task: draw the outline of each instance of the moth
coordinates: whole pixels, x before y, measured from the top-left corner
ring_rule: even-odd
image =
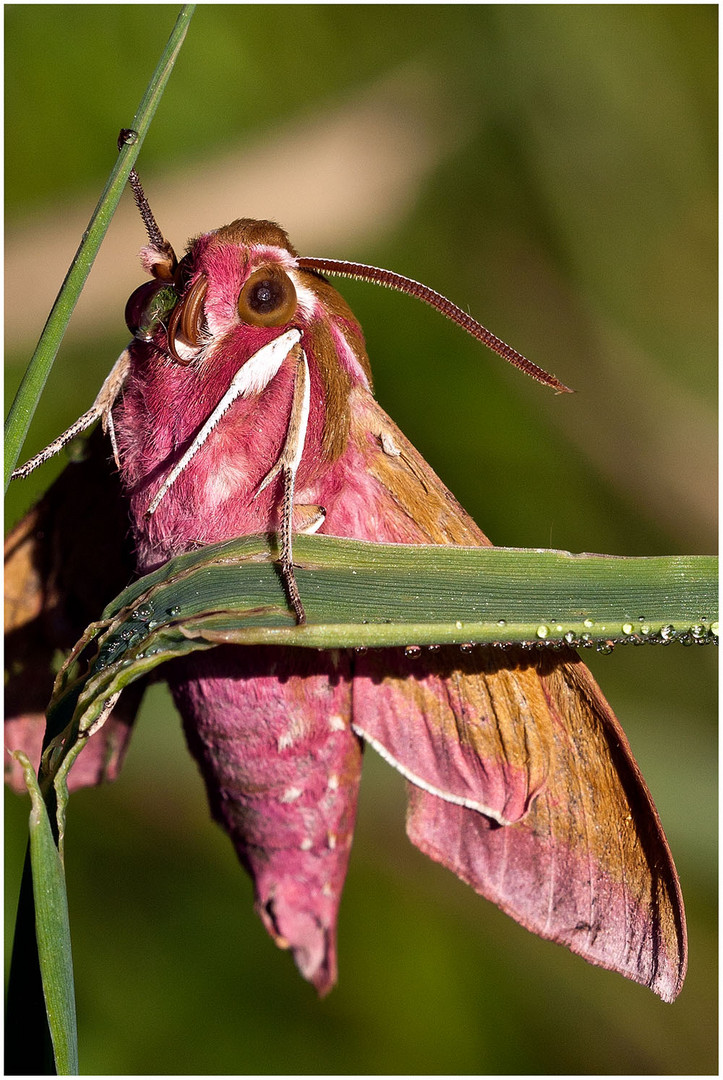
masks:
[[[403,648],[324,652],[301,648],[219,646],[166,665],[165,673],[206,785],[212,813],[229,835],[254,884],[257,911],[277,945],[291,950],[300,973],[324,995],[336,982],[336,920],[350,852],[364,745],[369,744],[407,779],[407,833],[414,844],[533,932],[648,987],[669,1002],[679,993],[686,969],[686,927],[679,881],[657,812],[621,727],[592,676],[572,648],[536,651],[518,647],[433,648],[412,661]],[[122,580],[129,564],[119,506],[128,506],[135,568],[143,574],[198,546],[253,533],[276,533],[280,538],[280,566],[291,610],[300,625],[306,616],[293,565],[293,535],[313,532],[386,543],[486,545],[490,542],[373,397],[370,366],[360,325],[327,276],[335,274],[378,282],[428,301],[515,365],[559,392],[567,389],[430,288],[387,271],[347,262],[299,256],[278,224],[244,218],[192,240],[180,262],[159,230],[134,172],[132,186],[150,239],[140,258],[150,277],[129,299],[125,316],[132,336],[87,414],[15,475],[26,474],[99,418],[111,439],[66,472],[8,539],[12,637],[23,641],[25,661],[39,626],[53,644],[94,617],[92,597],[72,612],[79,581]],[[129,737],[138,696],[124,695],[110,720],[90,740],[69,778],[75,787],[115,776]],[[73,508],[88,502],[106,544],[99,552],[73,529]],[[38,736],[28,706],[9,709],[10,745],[26,745]]]

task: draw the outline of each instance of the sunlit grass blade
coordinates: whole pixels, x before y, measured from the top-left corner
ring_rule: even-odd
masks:
[[[297,626],[287,602],[276,562],[278,556],[274,541],[262,536],[251,536],[203,548],[172,560],[153,574],[132,584],[104,613],[104,619],[115,619],[125,608],[151,607],[150,628],[158,635],[182,625],[185,638],[228,626],[234,640],[250,643],[273,642],[314,647],[337,647],[405,645],[418,637],[421,643],[563,641],[571,633],[583,644],[630,638],[649,640],[670,624],[681,633],[701,623],[708,627],[716,618],[717,559],[705,556],[633,558],[539,550],[445,546],[389,545],[321,536],[298,536],[294,548],[295,571],[306,611],[307,625]],[[145,623],[131,627],[145,640]]]
[[[104,612],[102,621],[88,629],[59,678],[48,716],[50,744],[43,761],[43,776],[63,778],[82,744],[77,735],[102,720],[116,693],[165,661],[222,643],[257,644],[326,648],[525,643],[531,648],[570,644],[609,650],[611,643],[702,644],[717,640],[717,559],[705,556],[630,558],[515,549],[383,545],[318,536],[299,536],[295,543],[295,570],[308,621],[300,627],[289,609],[272,538],[249,536],[179,556],[124,591]]]
[[[132,122],[132,128],[138,136],[134,142],[125,144],[120,152],[62,285],[7,417],[5,428],[5,487],[6,491],[36,408],[73,311],[119,201],[183,42],[195,5],[185,5],[181,11],[160,60]]]

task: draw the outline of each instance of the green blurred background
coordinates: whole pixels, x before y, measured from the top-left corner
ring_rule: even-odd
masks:
[[[717,11],[714,5],[367,6],[201,5],[137,165],[159,223],[178,251],[189,236],[250,214],[282,220],[300,252],[385,265],[437,287],[578,392],[561,398],[533,383],[411,299],[356,283],[341,286],[365,328],[380,401],[496,543],[636,555],[713,552],[715,546],[716,212]],[[320,1003],[266,936],[252,910],[251,888],[225,837],[208,817],[202,784],[186,752],[176,714],[161,687],[149,691],[120,781],[70,799],[67,867],[78,998],[82,1071],[91,1073],[711,1073],[717,1070],[715,657],[712,650],[676,646],[591,656],[591,665],[620,718],[655,797],[679,868],[688,911],[691,952],[689,980],[674,1006],[529,934],[411,847],[404,837],[404,782],[368,752],[356,836],[341,914],[339,987]],[[115,156],[117,130],[128,126],[175,18],[174,5],[6,6],[5,11],[6,142],[7,390],[10,399]],[[86,409],[126,340],[122,307],[142,275],[135,256],[145,237],[127,196],[79,306],[24,451],[32,454]],[[12,794],[6,799],[7,926],[12,929],[29,805]],[[11,525],[63,465],[55,461],[12,490],[6,507]]]

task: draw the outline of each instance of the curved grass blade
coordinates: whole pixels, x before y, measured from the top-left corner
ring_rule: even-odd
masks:
[[[195,5],[185,5],[181,10],[163,53],[131,125],[138,138],[125,144],[120,152],[54,304],[7,417],[5,428],[5,487],[6,491],[31,421],[71,316],[121,196],[184,39]]]
[[[61,875],[68,771],[91,733],[101,726],[123,688],[167,660],[221,643],[293,645],[320,648],[403,645],[528,642],[529,647],[547,647],[561,641],[609,647],[611,641],[707,643],[717,639],[717,559],[708,556],[631,558],[508,549],[383,545],[318,536],[299,536],[295,545],[296,573],[308,620],[300,627],[288,607],[273,537],[252,536],[211,546],[178,557],[125,590],[86,631],[58,677],[48,716],[47,742],[40,770],[41,785],[51,806],[56,799],[57,850],[46,871]],[[46,843],[51,829],[42,802],[44,832],[38,834]]]
[[[88,734],[100,724],[120,690],[167,660],[222,643],[291,645],[318,648],[380,647],[434,644],[489,644],[526,643],[531,647],[552,647],[561,642],[609,650],[613,643],[705,643],[717,640],[717,559],[707,556],[628,558],[515,549],[385,545],[320,536],[299,536],[295,543],[295,571],[308,619],[301,627],[288,608],[273,538],[249,536],[179,556],[124,591],[104,612],[102,621],[90,627],[59,675],[48,715],[48,743],[41,775],[62,782]],[[62,844],[62,802],[59,798],[59,836]]]
[[[295,571],[304,599],[308,624],[298,627],[287,605],[278,571],[275,541],[264,536],[248,536],[177,557],[124,591],[103,613],[104,620],[116,619],[125,608],[150,609],[138,625],[126,616],[123,632],[135,644],[146,638],[145,626],[155,632],[183,625],[182,636],[214,634],[228,624],[230,639],[248,644],[277,643],[321,648],[404,645],[418,638],[421,644],[504,643],[565,641],[583,646],[610,641],[654,641],[661,631],[672,624],[664,640],[674,639],[702,624],[705,634],[717,617],[717,560],[711,556],[626,558],[559,551],[449,546],[387,545],[322,536],[298,536],[295,541]],[[106,642],[105,658],[113,660],[113,635]]]

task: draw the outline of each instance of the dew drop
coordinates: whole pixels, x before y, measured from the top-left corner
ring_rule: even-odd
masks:
[[[172,617],[178,616],[181,611],[180,605],[175,605],[167,609],[167,614]]]
[[[438,644],[431,644],[426,647],[428,652],[436,652],[440,650],[441,646]]]
[[[455,624],[456,629],[462,629],[463,624],[462,623],[462,622],[458,620]]]
[[[623,624],[621,628],[623,634],[628,635],[633,634],[633,625],[629,622]]]
[[[609,641],[599,641],[596,646],[596,652],[606,655],[612,653],[614,646],[613,642]]]
[[[651,628],[649,624],[643,624],[640,628],[640,633],[645,636],[649,635],[651,632]]]
[[[410,645],[405,647],[405,656],[410,659],[418,659],[422,653],[422,648],[418,645]]]
[[[588,629],[593,628],[594,624],[593,620],[586,618],[583,623],[584,626]]]
[[[690,633],[694,640],[700,640],[706,637],[707,633],[705,627],[699,624],[691,626]]]
[[[507,623],[505,619],[500,619],[496,622],[498,626],[502,627],[506,626]]]
[[[577,644],[577,637],[573,631],[569,631],[564,634],[564,639],[566,643],[570,645]]]
[[[718,637],[719,635],[719,624],[717,621],[712,623],[710,627],[710,631],[713,636]]]
[[[583,648],[592,648],[594,643],[591,635],[587,633],[583,633],[580,638],[580,642]]]
[[[366,646],[357,646],[359,647],[355,647],[354,652],[357,654],[362,655],[366,653],[368,651]]]
[[[464,653],[471,653],[474,647],[472,643],[465,643],[460,645],[460,651]]]
[[[541,624],[536,628],[536,634],[539,639],[543,639],[547,638],[549,631],[548,627]]]
[[[153,613],[153,609],[151,605],[147,604],[144,604],[132,611],[132,617],[146,622]]]

